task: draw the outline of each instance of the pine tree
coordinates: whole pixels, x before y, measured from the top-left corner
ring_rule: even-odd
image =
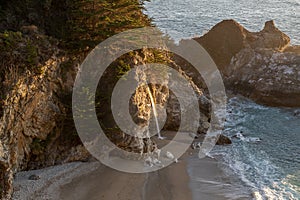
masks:
[[[150,20],[142,13],[143,6],[141,1],[137,0],[71,0],[68,2],[69,8],[69,15],[67,25],[68,23],[69,41],[67,42],[72,43],[73,47],[83,49],[87,47],[93,47],[105,39],[115,34],[129,29],[147,26],[151,25],[150,24]]]

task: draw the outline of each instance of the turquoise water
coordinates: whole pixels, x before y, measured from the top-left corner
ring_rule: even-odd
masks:
[[[255,199],[294,200],[300,199],[300,116],[294,116],[294,110],[290,109],[270,108],[258,105],[251,101],[241,98],[233,98],[229,100],[226,127],[224,134],[233,137],[233,144],[226,147],[217,147],[212,151],[213,156],[223,155],[221,157],[226,173],[239,177],[238,190],[233,190],[233,196],[242,196],[246,193],[241,190],[250,191]],[[202,35],[217,23],[224,19],[234,19],[251,31],[258,31],[262,29],[266,20],[274,20],[279,29],[283,31],[291,37],[293,44],[300,44],[300,0],[193,0],[153,0],[150,2],[146,3],[147,14],[154,19],[154,24],[177,41],[183,38],[187,38]]]
[[[148,9],[144,12],[150,16],[158,27],[177,41],[183,38],[187,38],[202,35],[210,29],[217,23],[225,19],[234,19],[251,31],[260,31],[263,27],[266,20],[274,20],[279,29],[288,34],[291,38],[293,44],[300,44],[300,0],[151,0],[151,2],[145,2],[146,9]]]
[[[217,147],[213,150],[212,155],[220,155],[227,172],[238,175],[245,186],[249,188],[256,199],[283,199],[296,200],[300,199],[300,116],[294,116],[295,110],[291,109],[270,108],[259,105],[247,99],[235,97],[229,100],[228,107],[226,127],[224,133],[233,138],[233,144],[225,147]]]

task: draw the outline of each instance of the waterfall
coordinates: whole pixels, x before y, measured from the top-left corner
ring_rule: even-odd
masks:
[[[152,107],[153,111],[153,113],[155,120],[157,130],[158,136],[159,139],[163,139],[165,138],[161,136],[160,129],[157,116],[157,112],[153,96],[150,90],[149,86],[147,86],[147,90],[149,94]]]

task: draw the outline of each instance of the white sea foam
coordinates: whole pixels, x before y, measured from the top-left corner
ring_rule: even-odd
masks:
[[[258,105],[248,100],[241,98],[234,98],[229,100],[228,109],[229,110],[225,129],[224,133],[232,137],[233,143],[231,146],[221,147],[215,148],[212,154],[213,156],[221,154],[224,164],[228,167],[227,171],[232,174],[238,175],[241,181],[251,189],[254,199],[275,199],[288,199],[293,200],[300,199],[299,183],[300,173],[297,173],[292,176],[284,174],[300,168],[299,154],[293,152],[299,150],[299,145],[296,138],[300,136],[297,133],[299,129],[299,119],[295,116],[293,111],[275,108],[270,108]],[[286,134],[290,137],[280,137]],[[293,155],[293,159],[289,158]]]
[[[226,118],[227,123],[223,133],[231,137],[242,131],[243,140],[239,139],[233,139],[233,144],[228,146],[222,147],[216,146],[211,154],[212,156],[217,158],[221,155],[227,170],[239,176],[242,181],[251,188],[256,199],[278,199],[282,198],[287,199],[300,199],[299,184],[291,174],[300,178],[300,174],[295,173],[300,167],[300,135],[300,118],[298,114],[289,113],[283,109],[270,108],[259,105],[240,97],[229,99]],[[251,31],[260,31],[267,20],[273,19],[280,30],[283,31],[290,36],[293,44],[300,44],[300,34],[299,36],[300,25],[299,21],[300,15],[300,4],[299,0],[287,0],[283,1],[277,0],[255,0],[251,1],[247,0],[229,0],[225,1],[217,0],[156,0],[145,3],[147,11],[144,12],[154,19],[154,23],[164,32],[166,32],[176,41],[203,33],[222,20],[231,18],[236,20]],[[292,72],[290,69],[280,65],[282,72],[288,74]],[[232,196],[239,194],[233,192]]]

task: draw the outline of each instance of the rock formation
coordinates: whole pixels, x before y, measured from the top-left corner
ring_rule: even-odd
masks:
[[[12,189],[12,182],[13,174],[19,170],[35,168],[76,160],[80,160],[90,156],[80,143],[72,138],[72,130],[68,131],[63,123],[66,119],[68,109],[63,102],[62,91],[66,94],[72,91],[69,82],[73,82],[74,76],[66,69],[61,68],[66,60],[65,56],[58,56],[62,52],[58,49],[54,40],[37,32],[25,34],[10,32],[1,35],[1,44],[3,48],[7,48],[5,53],[0,54],[6,65],[1,65],[1,77],[3,81],[1,85],[2,90],[0,136],[0,171],[2,194],[3,199],[9,199]],[[25,64],[28,70],[31,63],[33,68],[31,71],[25,70]]]
[[[27,55],[27,45],[31,44],[34,51],[29,64],[33,63],[34,69],[9,74],[6,70],[3,77],[4,81],[2,94],[4,97],[1,106],[0,145],[0,173],[2,198],[10,199],[12,191],[13,174],[18,171],[26,169],[34,169],[74,161],[91,159],[91,157],[79,139],[72,120],[72,114],[70,104],[73,84],[80,59],[73,60],[57,47],[57,41],[42,34],[37,30],[28,32],[26,27],[23,33],[10,32],[2,35],[2,42],[8,42],[5,38],[17,35],[19,39],[13,44],[13,48],[8,50],[6,54],[1,54],[8,65],[23,67],[22,63],[28,60]],[[110,98],[109,94],[112,90],[120,72],[119,65],[120,60],[127,60],[129,65],[144,65],[148,60],[155,60],[154,53],[148,50],[143,50],[133,55],[126,55],[113,63],[107,72],[104,79],[100,80],[99,91],[101,93],[99,111],[99,121],[105,130],[108,137],[119,147],[131,152],[146,153],[154,150],[157,146],[149,139],[142,139],[125,134],[116,128],[110,110],[109,102]],[[180,124],[180,107],[175,96],[170,95],[167,86],[169,79],[165,78],[165,85],[148,85],[157,105],[167,109],[168,118],[165,129],[171,130],[170,126]],[[135,122],[140,125],[147,126],[152,114],[152,108],[147,87],[139,87],[131,98],[130,111]],[[145,70],[137,71],[136,82],[145,83]],[[201,90],[191,81],[192,86],[198,91],[199,98],[202,94]],[[208,128],[208,118],[205,118],[206,127],[202,131]],[[164,55],[165,61],[169,62],[168,55]],[[13,57],[18,55],[22,57]]]
[[[215,26],[206,34],[199,38],[195,38],[210,54],[216,63],[223,76],[225,84],[229,90],[239,93],[256,101],[257,102],[272,106],[280,106],[295,107],[300,106],[300,77],[300,50],[299,46],[290,46],[290,38],[275,26],[273,21],[267,21],[262,31],[258,32],[250,32],[233,20],[225,20]]]
[[[216,143],[216,145],[225,145],[232,144],[232,141],[226,136],[222,134],[220,134],[218,139]]]
[[[270,49],[255,49],[247,48],[238,53],[233,59],[226,72],[228,75],[225,80],[228,87],[234,91],[242,94],[260,103],[272,106],[276,106],[299,107],[300,105],[300,68],[299,70],[300,62],[300,55],[295,53],[280,52]]]
[[[207,33],[203,36],[199,38],[194,39],[201,44],[207,51],[211,56],[221,71],[226,68],[230,62],[232,57],[237,54],[240,50],[246,47],[245,41],[249,32],[239,24],[233,20],[224,20],[216,25]]]
[[[18,171],[26,169],[34,169],[73,161],[90,159],[90,155],[82,145],[75,129],[72,117],[72,88],[78,67],[89,51],[106,38],[125,30],[150,25],[150,20],[142,12],[140,1],[120,2],[122,6],[100,1],[97,6],[92,6],[93,11],[82,9],[90,6],[90,2],[70,1],[52,1],[43,2],[32,0],[25,2],[14,1],[1,3],[0,30],[0,56],[1,60],[0,67],[0,116],[1,120],[0,129],[0,199],[11,199],[13,174]],[[125,135],[122,131],[110,129],[114,124],[110,122],[110,114],[107,110],[107,106],[102,99],[109,99],[109,95],[100,96],[101,104],[101,109],[98,113],[99,121],[104,123],[108,128],[107,135],[120,147],[130,151],[141,152],[151,151],[156,146],[151,141]],[[140,123],[146,123],[151,114],[151,105],[149,105],[149,96],[144,88],[139,88],[132,99],[133,118]],[[115,79],[122,73],[126,72],[128,66],[115,63],[116,73],[107,74],[107,82],[99,87],[112,88]],[[163,87],[152,85],[151,90],[157,103],[163,105],[168,98],[168,91]],[[122,57],[123,61],[133,63],[134,59],[152,57],[145,52],[138,55]],[[97,17],[103,18],[103,23],[95,28],[98,23],[93,20]],[[168,59],[163,55],[160,60]]]
[[[39,23],[33,23],[38,26],[20,23],[15,29],[23,32],[3,32],[0,36],[1,59],[6,62],[0,68],[1,91],[0,114],[1,119],[0,130],[0,187],[3,199],[9,199],[12,191],[11,185],[14,173],[20,170],[37,168],[79,160],[87,160],[91,157],[82,144],[76,132],[72,118],[71,101],[72,88],[79,65],[92,45],[77,54],[71,51],[67,53],[58,46],[58,41],[46,35],[39,30]],[[291,46],[289,37],[276,28],[273,21],[266,22],[265,26],[261,32],[251,32],[232,20],[225,20],[214,27],[206,34],[199,38],[195,38],[210,54],[220,69],[228,89],[242,94],[259,102],[275,106],[300,106],[300,46]],[[124,74],[133,66],[156,62],[157,57],[165,64],[169,64],[188,80],[197,95],[201,117],[198,133],[205,133],[210,126],[210,102],[204,81],[196,70],[181,58],[169,55],[166,51],[159,52],[143,49],[128,54],[115,61],[105,73],[105,77],[99,81],[98,91],[102,94],[96,97],[98,119],[102,127],[111,141],[126,151],[145,153],[152,151],[156,148],[156,144],[150,139],[143,139],[127,135],[117,128],[110,110],[110,96],[113,88],[119,77]],[[136,81],[145,85],[136,89],[130,100],[130,112],[134,121],[141,126],[148,126],[152,115],[152,107],[149,94],[149,87],[159,111],[166,112],[158,114],[167,116],[164,130],[177,130],[179,125],[182,112],[178,99],[167,86],[169,80],[167,76],[163,85],[145,84],[145,69],[136,72]],[[230,139],[221,135],[217,144],[231,144]],[[117,26],[113,33],[124,30]],[[191,100],[187,97],[185,100],[188,105]],[[144,20],[148,22],[144,16],[139,19]],[[188,131],[190,127],[182,127]],[[81,40],[80,45],[86,45]],[[103,32],[99,30],[98,35]]]

